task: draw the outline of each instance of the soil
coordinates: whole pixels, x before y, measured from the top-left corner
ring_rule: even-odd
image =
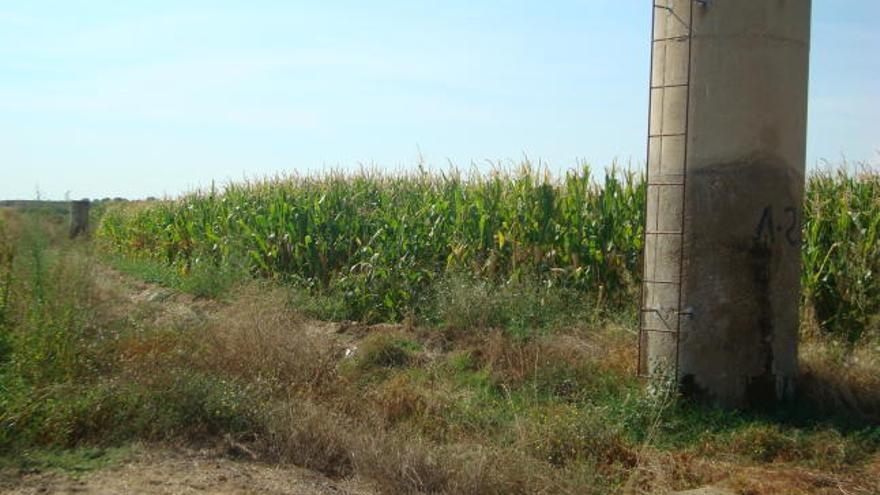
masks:
[[[246,494],[287,495],[364,495],[373,493],[356,480],[332,480],[318,473],[293,466],[271,464],[231,458],[218,452],[189,450],[174,450],[156,447],[138,452],[124,462],[103,469],[82,474],[57,471],[17,470],[0,471],[0,494],[74,494],[97,495],[124,494],[199,494],[242,495]]]

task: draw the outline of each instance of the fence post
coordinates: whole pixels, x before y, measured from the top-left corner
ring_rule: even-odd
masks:
[[[70,216],[69,235],[71,239],[75,238],[81,235],[88,233],[90,205],[90,201],[87,199],[76,201],[70,202]]]

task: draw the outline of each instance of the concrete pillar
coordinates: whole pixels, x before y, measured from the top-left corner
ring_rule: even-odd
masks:
[[[70,204],[70,219],[69,234],[70,238],[74,238],[82,234],[86,234],[88,231],[90,205],[90,201],[86,199],[87,200],[73,201]]]
[[[685,392],[727,407],[763,407],[791,395],[797,373],[797,349],[801,226],[804,183],[811,0],[655,0],[654,11],[648,156],[648,187],[639,369],[645,374],[673,378]]]

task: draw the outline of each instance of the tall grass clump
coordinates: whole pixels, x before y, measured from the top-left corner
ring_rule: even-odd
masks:
[[[113,209],[104,216],[99,235],[110,249],[123,254],[160,260],[187,274],[203,264],[219,267],[229,263],[241,263],[253,274],[292,281],[317,292],[338,294],[345,301],[347,317],[362,320],[401,319],[424,305],[434,283],[448,274],[461,274],[498,283],[524,279],[600,293],[604,299],[623,301],[631,288],[641,249],[644,185],[634,174],[608,170],[603,187],[591,179],[589,167],[570,171],[558,179],[527,164],[515,171],[495,170],[485,175],[475,172],[464,178],[456,171],[439,174],[422,172],[392,176],[369,172],[347,175],[336,173],[312,177],[285,177],[274,180],[229,185],[223,190],[191,193],[177,200]]]

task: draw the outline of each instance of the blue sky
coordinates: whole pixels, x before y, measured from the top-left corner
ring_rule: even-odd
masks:
[[[584,159],[598,168],[617,161],[640,168],[644,163],[651,7],[648,0],[460,1],[161,1],[0,1],[0,198],[34,198],[38,189],[47,198],[170,195],[211,183],[283,172],[357,168],[361,163],[395,171],[415,167],[421,155],[429,165],[444,169],[450,161],[463,168],[490,160],[511,163],[526,156],[559,171]],[[808,162],[811,166],[822,159],[878,162],[880,155],[880,2],[860,0],[814,0]]]

